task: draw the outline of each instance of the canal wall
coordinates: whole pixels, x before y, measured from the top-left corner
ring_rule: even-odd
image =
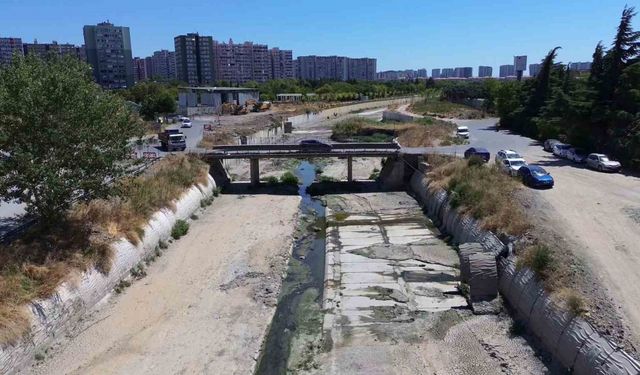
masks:
[[[494,233],[482,229],[479,222],[471,217],[461,214],[451,206],[447,192],[442,189],[431,187],[426,174],[428,167],[425,163],[420,163],[419,168],[413,173],[408,188],[414,195],[433,222],[443,232],[452,236],[453,240],[459,244],[471,242],[481,243],[485,252],[489,252],[496,257],[499,278],[498,283],[500,293],[512,308],[518,318],[526,323],[529,330],[539,341],[544,349],[553,355],[554,359],[576,374],[616,374],[625,375],[640,374],[640,364],[617,345],[599,334],[587,321],[566,311],[551,298],[533,272],[525,267],[516,267],[515,256],[509,254],[507,247]]]
[[[186,220],[200,207],[201,201],[211,196],[216,185],[214,179],[209,175],[207,185],[195,185],[185,191],[180,199],[174,202],[174,209],[163,209],[154,213],[144,228],[144,235],[139,244],[136,245],[124,239],[113,243],[114,257],[110,272],[106,275],[92,268],[82,273],[78,280],[66,282],[60,285],[51,297],[31,302],[27,307],[30,315],[31,327],[29,334],[15,344],[0,348],[0,374],[13,374],[28,365],[38,352],[49,347],[57,337],[62,336],[68,326],[75,323],[96,305],[109,296],[116,285],[122,280],[130,276],[131,269],[157,248],[161,241],[168,241],[173,227],[177,220]]]

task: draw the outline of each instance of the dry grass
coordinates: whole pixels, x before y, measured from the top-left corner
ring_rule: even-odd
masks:
[[[473,119],[482,118],[483,116],[482,112],[472,107],[443,100],[432,98],[426,98],[412,104],[409,108],[411,112],[429,116],[439,116],[469,119]]]
[[[392,140],[396,136],[400,144],[409,147],[434,146],[444,141],[451,142],[453,138],[452,135],[456,128],[454,124],[436,119],[427,118],[405,123],[395,122],[379,122],[363,118],[351,118],[342,121],[335,125],[333,129],[331,138],[336,141],[384,142]]]
[[[461,212],[466,213],[481,221],[483,228],[492,231],[516,236],[525,233],[529,226],[522,208],[515,197],[515,193],[520,185],[510,177],[502,173],[495,166],[477,166],[469,165],[468,161],[459,159],[449,162],[442,161],[442,164],[433,168],[429,175],[434,187],[441,187],[448,191],[451,196],[451,203],[454,208],[458,208]]]
[[[224,129],[220,129],[212,132],[205,132],[202,138],[198,144],[198,147],[210,149],[214,146],[219,145],[231,145],[236,144],[234,134]]]
[[[28,332],[30,325],[25,305],[33,300],[50,296],[63,281],[72,281],[70,277],[93,266],[105,274],[110,271],[113,253],[110,243],[115,239],[124,237],[137,244],[143,235],[142,226],[154,211],[169,206],[188,187],[196,183],[207,184],[207,164],[194,158],[182,155],[169,157],[155,165],[142,176],[124,180],[119,187],[120,196],[105,200],[98,200],[76,205],[67,216],[67,220],[52,228],[34,227],[21,238],[0,249],[0,345],[14,342]]]

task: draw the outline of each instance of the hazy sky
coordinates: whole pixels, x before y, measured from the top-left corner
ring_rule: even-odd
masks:
[[[591,0],[535,0],[506,1],[498,0],[473,1],[443,0],[433,1],[371,0],[367,1],[335,0],[261,1],[243,0],[239,1],[115,0],[98,1],[66,0],[0,0],[0,36],[19,36],[25,41],[83,43],[82,26],[108,20],[117,25],[130,27],[134,56],[146,56],[159,49],[173,49],[173,36],[190,32],[213,36],[215,40],[253,41],[284,49],[292,49],[295,56],[312,54],[378,58],[378,71],[396,69],[472,66],[476,76],[478,64],[494,66],[494,76],[498,65],[512,62],[514,54],[527,54],[530,63],[539,61],[552,47],[563,46],[558,59],[563,62],[590,61],[595,44],[601,40],[610,45],[624,5],[640,5],[637,1]],[[634,26],[639,29],[640,22],[636,19]]]

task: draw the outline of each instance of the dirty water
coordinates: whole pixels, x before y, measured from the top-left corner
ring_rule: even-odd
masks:
[[[325,250],[325,208],[321,201],[310,196],[307,192],[307,187],[311,185],[315,178],[315,165],[303,160],[295,171],[300,180],[298,191],[301,197],[300,212],[300,224],[296,231],[296,238],[289,263],[286,277],[283,283],[275,314],[263,346],[262,354],[256,367],[256,375],[272,375],[287,374],[289,366],[298,367],[305,365],[296,362],[306,362],[310,352],[306,351],[305,341],[316,342],[321,332],[322,321],[321,302],[323,290]]]

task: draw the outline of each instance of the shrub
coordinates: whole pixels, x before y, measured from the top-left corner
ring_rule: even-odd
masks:
[[[269,176],[265,178],[264,181],[267,185],[274,185],[278,184],[279,181],[277,177],[275,176]]]
[[[467,164],[470,167],[474,167],[483,166],[485,162],[484,161],[480,156],[474,155],[468,159]]]
[[[187,234],[187,233],[189,229],[189,225],[186,221],[182,220],[177,220],[172,229],[171,234],[172,238],[176,239],[176,240]]]
[[[299,181],[298,177],[290,171],[286,171],[280,178],[280,182],[287,185],[298,185]]]
[[[341,211],[339,212],[337,212],[334,214],[335,218],[336,221],[340,221],[340,222],[345,220],[349,217],[349,213]]]
[[[553,259],[551,250],[547,246],[539,244],[530,246],[526,249],[523,255],[519,260],[521,266],[526,266],[536,273],[537,276],[544,280],[548,277],[551,270]]]

